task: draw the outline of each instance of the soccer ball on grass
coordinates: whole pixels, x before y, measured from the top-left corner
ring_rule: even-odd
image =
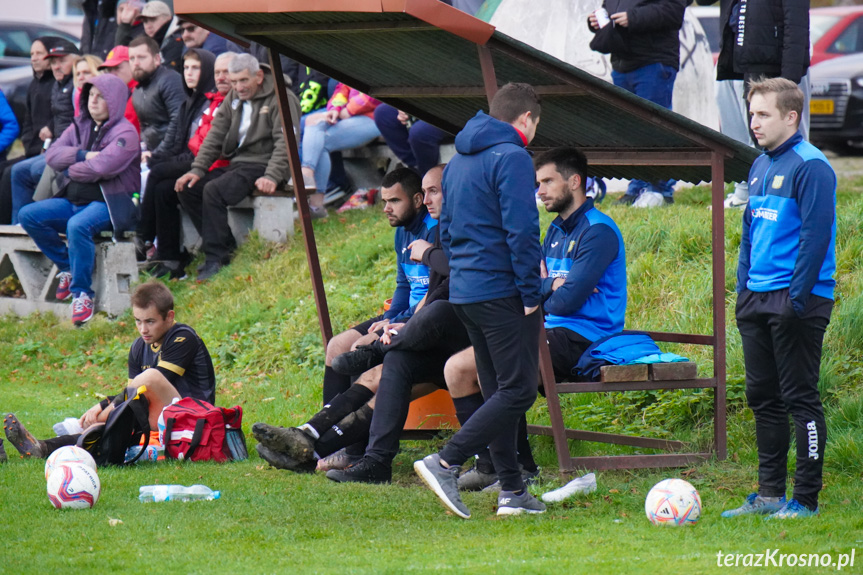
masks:
[[[55,468],[62,464],[79,463],[91,468],[93,471],[97,471],[97,465],[91,454],[84,449],[80,447],[72,445],[68,445],[55,450],[47,459],[45,465],[45,478],[48,479]]]
[[[681,479],[671,478],[659,482],[651,489],[646,498],[645,505],[645,510],[648,520],[655,525],[671,526],[694,525],[700,517],[702,506],[700,497],[696,489],[689,483]]]
[[[47,494],[50,501],[55,508],[62,509],[85,509],[92,508],[98,500],[101,488],[100,481],[96,471],[85,465],[78,463],[58,464],[49,477],[47,483]]]

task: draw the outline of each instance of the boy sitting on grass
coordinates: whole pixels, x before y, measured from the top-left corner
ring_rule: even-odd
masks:
[[[134,320],[140,336],[132,345],[128,356],[129,397],[134,397],[141,385],[147,389],[143,393],[149,403],[149,419],[151,429],[157,429],[157,420],[163,408],[171,404],[175,398],[192,397],[215,404],[215,378],[212,359],[204,343],[191,326],[175,322],[174,298],[167,287],[155,280],[138,285],[131,298]],[[75,445],[82,434],[71,434],[38,441],[21,423],[12,412],[4,417],[4,430],[7,438],[23,457],[47,458],[53,451],[67,445]],[[91,426],[104,423],[115,406],[123,401],[126,394],[121,393],[114,397],[106,398],[89,409],[80,418],[80,426],[85,433]]]

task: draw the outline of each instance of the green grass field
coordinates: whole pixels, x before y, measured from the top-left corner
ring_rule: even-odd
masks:
[[[243,405],[251,460],[229,464],[142,464],[129,469],[101,468],[102,497],[90,511],[56,511],[46,500],[42,461],[22,460],[8,442],[9,462],[0,466],[0,573],[316,573],[393,573],[438,571],[480,573],[719,573],[733,568],[718,566],[717,553],[830,554],[833,561],[855,550],[855,565],[842,571],[863,573],[863,392],[863,291],[862,180],[842,180],[839,192],[837,303],[825,345],[821,385],[828,416],[829,435],[820,518],[772,525],[757,518],[724,521],[719,514],[752,491],[756,482],[753,420],[745,405],[740,341],[733,321],[734,285],[741,212],[726,214],[728,342],[729,458],[686,469],[599,473],[599,491],[551,506],[545,515],[499,519],[493,514],[497,499],[488,493],[464,496],[474,515],[468,522],[447,514],[413,474],[411,461],[435,450],[443,440],[406,442],[395,463],[393,486],[338,485],[319,475],[297,475],[270,468],[255,455],[249,428],[256,421],[298,425],[320,407],[323,353],[300,234],[289,247],[270,246],[253,239],[242,248],[234,264],[206,284],[172,283],[180,321],[194,325],[207,343],[216,364],[220,405]],[[115,393],[125,383],[126,353],[136,335],[130,313],[112,321],[100,315],[82,330],[53,315],[0,318],[0,412],[13,411],[38,436],[49,434],[53,423],[82,412],[102,395]],[[603,206],[620,224],[627,246],[630,287],[628,328],[708,333],[710,329],[710,237],[706,187],[682,193],[675,207],[649,211]],[[392,231],[376,211],[369,210],[314,223],[335,332],[375,313],[393,287]],[[712,441],[710,394],[697,392],[644,392],[628,394],[564,396],[567,423],[585,429],[647,434],[686,441],[701,449]],[[699,489],[705,506],[702,520],[690,529],[664,529],[651,526],[644,516],[643,499],[653,483],[670,476],[683,476]],[[138,486],[157,483],[204,484],[222,491],[222,499],[214,502],[139,504]],[[531,439],[543,471],[537,494],[561,485],[552,443],[546,438]],[[707,348],[679,346],[672,349],[698,361],[701,374],[713,372]],[[623,453],[595,444],[573,445],[576,454]],[[534,423],[547,421],[545,400],[539,399],[528,416]],[[769,567],[772,572],[798,572],[799,568]],[[836,572],[831,566],[804,572]]]

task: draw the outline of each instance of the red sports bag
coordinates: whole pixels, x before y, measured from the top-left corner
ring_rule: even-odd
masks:
[[[187,397],[165,408],[162,415],[165,426],[162,438],[166,457],[196,461],[211,461],[223,462],[234,459],[245,459],[247,455],[241,427],[242,417],[242,409],[239,405],[229,409],[216,407],[204,401]]]

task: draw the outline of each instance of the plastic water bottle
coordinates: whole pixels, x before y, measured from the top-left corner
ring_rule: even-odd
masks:
[[[206,486],[202,485],[193,485],[188,487],[181,485],[153,485],[140,487],[139,501],[144,502],[183,501],[212,500],[220,498],[220,492],[212,490]]]
[[[146,448],[146,452],[139,457],[136,463],[144,461],[153,462],[158,460],[159,456],[163,454],[164,446],[150,445]],[[128,448],[125,453],[124,461],[128,462],[135,458],[142,449],[142,445],[136,445]]]

